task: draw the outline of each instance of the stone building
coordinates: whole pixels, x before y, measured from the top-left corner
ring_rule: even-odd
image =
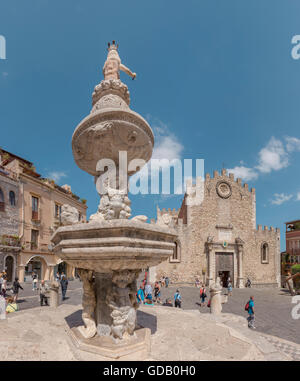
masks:
[[[295,220],[293,221],[287,222],[285,223],[286,227],[286,254],[288,254],[292,263],[300,263],[300,220]]]
[[[18,190],[15,192],[16,196],[16,206],[11,224],[21,246],[19,250],[18,255],[14,257],[14,272],[19,278],[21,282],[26,281],[31,281],[31,274],[34,269],[40,279],[50,280],[57,271],[64,271],[69,278],[74,277],[75,273],[75,269],[64,263],[52,253],[52,248],[50,244],[50,238],[54,231],[60,225],[60,220],[61,208],[63,204],[67,204],[77,209],[79,213],[79,221],[86,222],[86,200],[82,200],[71,191],[71,187],[67,185],[60,187],[51,179],[43,178],[36,171],[32,163],[9,152],[1,149],[2,161],[2,169],[14,175],[14,180],[10,179],[10,182],[14,181]],[[4,222],[4,214],[0,212],[1,225]],[[6,192],[8,198],[8,190]]]
[[[14,173],[0,166],[0,272],[6,271],[8,280],[10,283],[17,274],[17,265],[18,255],[21,249],[19,237],[18,238],[19,230],[19,183]]]
[[[234,287],[243,287],[248,277],[251,281],[253,286],[276,287],[280,284],[280,230],[269,227],[256,226],[256,196],[254,187],[250,191],[247,184],[242,185],[241,179],[234,179],[233,173],[228,175],[223,169],[220,175],[216,170],[212,178],[207,173],[202,183],[203,201],[199,204],[193,202],[194,193],[192,189],[196,186],[189,185],[191,190],[186,194],[179,210],[158,210],[156,224],[175,225],[178,232],[178,239],[173,257],[151,270],[152,278],[154,272],[157,279],[167,274],[174,283],[194,283],[196,278],[210,285],[219,275],[225,287],[230,277]]]

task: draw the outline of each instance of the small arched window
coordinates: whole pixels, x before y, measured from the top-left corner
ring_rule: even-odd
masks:
[[[10,191],[9,194],[9,201],[11,206],[15,206],[16,205],[15,194],[13,191]]]
[[[176,241],[175,244],[175,246],[173,250],[173,254],[171,258],[170,256],[170,262],[180,262],[180,253],[181,255],[180,251],[181,251],[180,243]]]
[[[263,243],[261,247],[261,262],[264,263],[268,263],[269,261],[269,248],[267,243]]]

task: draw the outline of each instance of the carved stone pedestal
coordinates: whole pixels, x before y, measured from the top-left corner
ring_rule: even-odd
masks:
[[[151,330],[148,328],[139,329],[135,331],[135,335],[120,342],[116,343],[111,336],[101,336],[97,335],[89,339],[83,337],[80,333],[78,329],[74,327],[75,328],[68,329],[68,333],[75,347],[81,350],[99,355],[99,360],[104,360],[108,361],[117,360],[142,361],[148,358],[150,351]]]

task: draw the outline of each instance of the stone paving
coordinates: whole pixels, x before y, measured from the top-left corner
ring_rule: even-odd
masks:
[[[138,312],[138,324],[150,328],[151,332],[151,350],[147,360],[174,361],[179,360],[192,361],[210,360],[231,361],[235,360],[250,361],[289,361],[294,359],[291,353],[285,353],[283,348],[278,347],[270,342],[260,333],[247,329],[244,319],[238,315],[224,314],[217,318],[210,314],[202,314],[197,310],[187,310],[158,306],[142,306]],[[93,361],[105,360],[98,355],[80,350],[72,344],[68,332],[68,320],[81,311],[81,305],[62,304],[58,308],[44,307],[38,307],[13,313],[5,320],[0,321],[0,346],[2,350],[2,360],[15,361],[15,360],[32,361],[88,360]],[[231,323],[235,323],[235,328],[230,327]]]
[[[236,314],[246,318],[247,314],[243,308],[251,295],[254,296],[256,315],[256,323],[257,331],[271,335],[300,344],[300,319],[294,320],[291,314],[292,308],[296,305],[291,303],[292,298],[285,289],[265,288],[250,289],[246,288],[242,289],[233,289],[232,296],[228,298],[228,303],[223,304],[223,312]],[[199,289],[195,287],[179,287],[182,297],[182,308],[189,310],[200,309],[200,313],[209,313],[209,308],[205,306],[200,307]],[[168,288],[162,288],[161,299],[163,301],[168,297],[173,298],[176,288],[172,286]],[[224,288],[223,293],[228,293]]]
[[[296,344],[300,344],[300,319],[296,320],[292,319],[291,311],[294,306],[291,302],[291,297],[285,290],[275,289],[254,289],[233,289],[233,294],[229,299],[228,303],[223,305],[225,324],[234,329],[240,329],[243,335],[254,334],[247,328],[246,321],[247,314],[244,310],[244,306],[250,295],[254,296],[256,308],[256,321],[257,333],[264,336],[267,342],[288,356],[295,360],[300,360],[300,347]],[[209,313],[209,308],[205,306],[200,307],[199,290],[197,287],[179,286],[180,291],[183,299],[182,310],[198,310],[203,317]],[[37,293],[32,291],[31,284],[23,284],[24,291],[20,290],[19,301],[19,307],[20,311],[30,309],[39,306],[39,299]],[[67,294],[68,299],[60,303],[72,306],[79,306],[81,303],[82,291],[81,282],[77,280],[69,282]],[[173,298],[176,288],[172,285],[168,288],[162,288],[162,302],[168,297]],[[226,313],[231,313],[230,318],[226,320],[225,317]],[[226,293],[225,289],[222,293]]]

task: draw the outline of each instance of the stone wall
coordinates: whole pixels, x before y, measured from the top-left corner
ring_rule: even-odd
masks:
[[[4,211],[0,211],[0,271],[6,270],[6,258],[10,255],[13,259],[13,266],[9,281],[13,280],[16,274],[16,270],[18,258],[18,251],[11,246],[6,245],[2,238],[3,235],[13,235],[18,236],[20,223],[19,218],[19,183],[15,180],[5,175],[0,174],[0,187],[3,193],[4,199]],[[9,197],[9,191],[13,191],[15,195],[15,205],[11,205]]]
[[[1,236],[6,234],[11,235],[18,235],[19,231],[19,186],[18,182],[4,175],[0,175],[0,187],[4,195],[5,211],[3,212],[0,211],[0,234]],[[12,191],[15,193],[15,199],[16,205],[14,206],[11,205],[9,199],[9,192]]]

